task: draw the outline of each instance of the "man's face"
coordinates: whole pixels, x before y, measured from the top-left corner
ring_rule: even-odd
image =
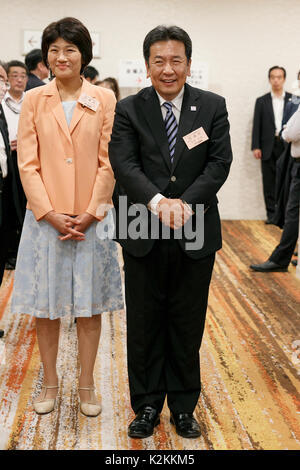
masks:
[[[151,80],[153,86],[162,98],[168,101],[170,101],[177,96],[184,85],[186,81],[187,76],[190,76],[190,72],[191,60],[188,62],[185,52],[185,48],[184,43],[176,40],[170,40],[166,41],[159,41],[150,46],[150,51],[149,64],[146,63],[147,75]]]
[[[23,67],[15,66],[13,66],[9,68],[8,78],[10,86],[10,91],[14,94],[22,94],[25,90],[28,79],[28,77],[26,71]]]
[[[284,74],[283,70],[279,69],[275,69],[271,71],[269,81],[274,92],[282,90],[285,80]]]
[[[7,76],[6,72],[2,66],[0,66],[0,104],[7,90]]]

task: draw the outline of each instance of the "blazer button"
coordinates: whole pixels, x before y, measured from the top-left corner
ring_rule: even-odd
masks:
[[[171,181],[174,182],[175,182],[177,178],[175,178],[177,177],[173,175],[171,178]]]
[[[67,164],[71,164],[73,162],[72,158],[67,158],[66,161]]]

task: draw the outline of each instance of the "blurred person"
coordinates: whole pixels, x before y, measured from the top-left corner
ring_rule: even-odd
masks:
[[[28,71],[26,66],[24,63],[14,59],[7,64],[7,73],[10,86],[9,90],[6,93],[2,105],[9,136],[11,155],[12,160],[15,168],[15,172],[17,180],[18,195],[21,206],[24,220],[26,205],[26,198],[19,175],[17,160],[17,131],[22,104],[25,96],[25,90],[28,78]],[[6,269],[14,269],[15,267],[16,259],[22,227],[16,219],[16,225],[12,231],[10,239],[10,248],[9,246],[10,255],[6,265]]]
[[[253,123],[252,138],[252,149],[254,158],[261,160],[263,187],[264,198],[267,216],[266,224],[272,223],[272,219],[275,211],[275,194],[276,172],[276,162],[283,151],[285,146],[280,136],[284,111],[285,107],[292,95],[284,90],[284,86],[286,78],[286,72],[284,68],[279,66],[274,66],[269,69],[268,76],[272,91],[260,97],[256,100]]]
[[[85,67],[85,68],[83,71],[83,75],[86,80],[93,84],[97,81],[99,74],[98,70],[94,67],[89,65],[90,66]]]
[[[10,232],[10,225],[12,214],[17,213],[21,217],[16,186],[16,182],[14,168],[12,164],[8,134],[4,121],[0,120],[0,285],[1,285],[8,253],[8,243]],[[0,62],[0,104],[6,92],[9,88],[9,85],[6,71],[4,67],[4,63]],[[0,330],[0,337],[3,336],[3,330]],[[16,210],[13,211],[13,206]]]
[[[41,49],[32,49],[25,57],[25,64],[27,67],[29,73],[28,76],[28,80],[25,91],[29,90],[36,87],[45,85],[44,81],[48,76],[49,72],[48,69],[44,63],[42,57],[42,53]]]
[[[92,42],[89,32],[81,22],[74,18],[65,18],[46,27],[42,37],[43,60],[55,78],[45,86],[36,88],[26,93],[20,118],[18,154],[20,172],[28,202],[17,261],[11,310],[15,314],[29,314],[36,317],[37,338],[44,371],[44,377],[41,395],[34,403],[34,409],[39,415],[51,412],[55,407],[58,384],[56,365],[59,340],[60,318],[70,314],[77,318],[78,345],[80,368],[79,387],[80,411],[87,416],[97,416],[101,411],[101,405],[96,398],[93,374],[101,330],[101,313],[123,308],[121,282],[115,241],[99,239],[96,232],[97,222],[103,220],[105,206],[110,205],[114,184],[114,177],[107,154],[116,101],[112,92],[93,85],[82,77],[82,71],[92,58]]]
[[[286,159],[288,160],[286,167],[288,182],[285,184],[288,191],[287,202],[285,206],[284,221],[283,229],[280,242],[274,250],[268,260],[262,263],[249,265],[252,270],[262,272],[283,272],[288,270],[288,266],[291,261],[298,240],[299,224],[300,185],[300,107],[294,103],[293,113],[282,131],[282,138],[291,144],[288,150]],[[295,112],[295,106],[297,106],[297,110]]]
[[[96,83],[98,84],[98,85],[112,90],[114,93],[117,101],[121,100],[120,99],[120,92],[117,80],[116,79],[111,77],[108,77],[103,80]]]

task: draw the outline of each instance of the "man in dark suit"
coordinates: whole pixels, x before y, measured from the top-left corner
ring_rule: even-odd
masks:
[[[45,85],[44,81],[48,76],[49,72],[46,66],[43,61],[41,49],[34,49],[28,53],[25,58],[25,63],[27,67],[29,72],[28,79],[25,91],[27,91],[33,88]]]
[[[300,133],[300,121],[298,112],[300,100],[299,96],[294,95],[289,101],[285,109],[283,121],[283,127],[282,138],[289,142],[288,146],[281,156],[277,163],[280,164],[282,174],[278,179],[277,184],[280,188],[277,188],[278,197],[274,221],[278,225],[283,228],[281,238],[279,243],[267,261],[257,264],[251,264],[250,268],[255,271],[262,272],[278,272],[287,271],[297,242],[299,229],[299,212],[300,190],[300,143],[299,139]]]
[[[253,154],[256,159],[261,159],[264,197],[267,215],[267,219],[266,223],[272,223],[272,219],[275,211],[275,194],[276,172],[276,162],[284,149],[284,143],[279,136],[282,126],[282,121],[285,107],[291,97],[290,93],[284,91],[283,89],[286,77],[286,72],[283,67],[275,66],[269,69],[268,75],[271,86],[271,92],[259,97],[256,101],[254,115],[252,137],[252,148]]]
[[[11,157],[10,147],[7,129],[4,121],[0,119],[0,286],[2,281],[4,272],[5,264],[8,254],[8,244],[12,217],[16,214],[20,221],[22,217],[20,205],[18,200],[18,196],[14,167]],[[0,109],[2,99],[8,87],[7,75],[4,66],[0,63]],[[0,337],[3,336],[3,330],[0,330]]]
[[[157,424],[166,396],[176,432],[183,437],[199,437],[200,427],[193,415],[200,393],[200,376],[199,353],[204,327],[209,287],[216,251],[221,248],[221,231],[216,194],[227,178],[232,158],[227,112],[224,97],[194,88],[184,83],[190,74],[192,43],[187,33],[180,28],[160,26],[148,33],[144,41],[144,55],[148,75],[152,82],[152,86],[118,102],[109,150],[109,156],[116,179],[114,198],[117,225],[116,236],[123,248],[127,321],[127,338],[128,366],[131,403],[136,415],[128,430],[129,437],[141,438],[150,436]],[[190,249],[184,236],[177,236],[191,221],[194,228],[203,215],[204,245],[195,243]],[[141,217],[132,215],[136,209],[140,210]],[[162,235],[166,228],[170,231],[170,237]],[[127,198],[128,207],[122,201]],[[139,233],[134,234],[135,225]]]

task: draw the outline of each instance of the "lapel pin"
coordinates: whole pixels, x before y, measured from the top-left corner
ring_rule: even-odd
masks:
[[[192,111],[196,111],[196,106],[191,106],[190,109]]]

